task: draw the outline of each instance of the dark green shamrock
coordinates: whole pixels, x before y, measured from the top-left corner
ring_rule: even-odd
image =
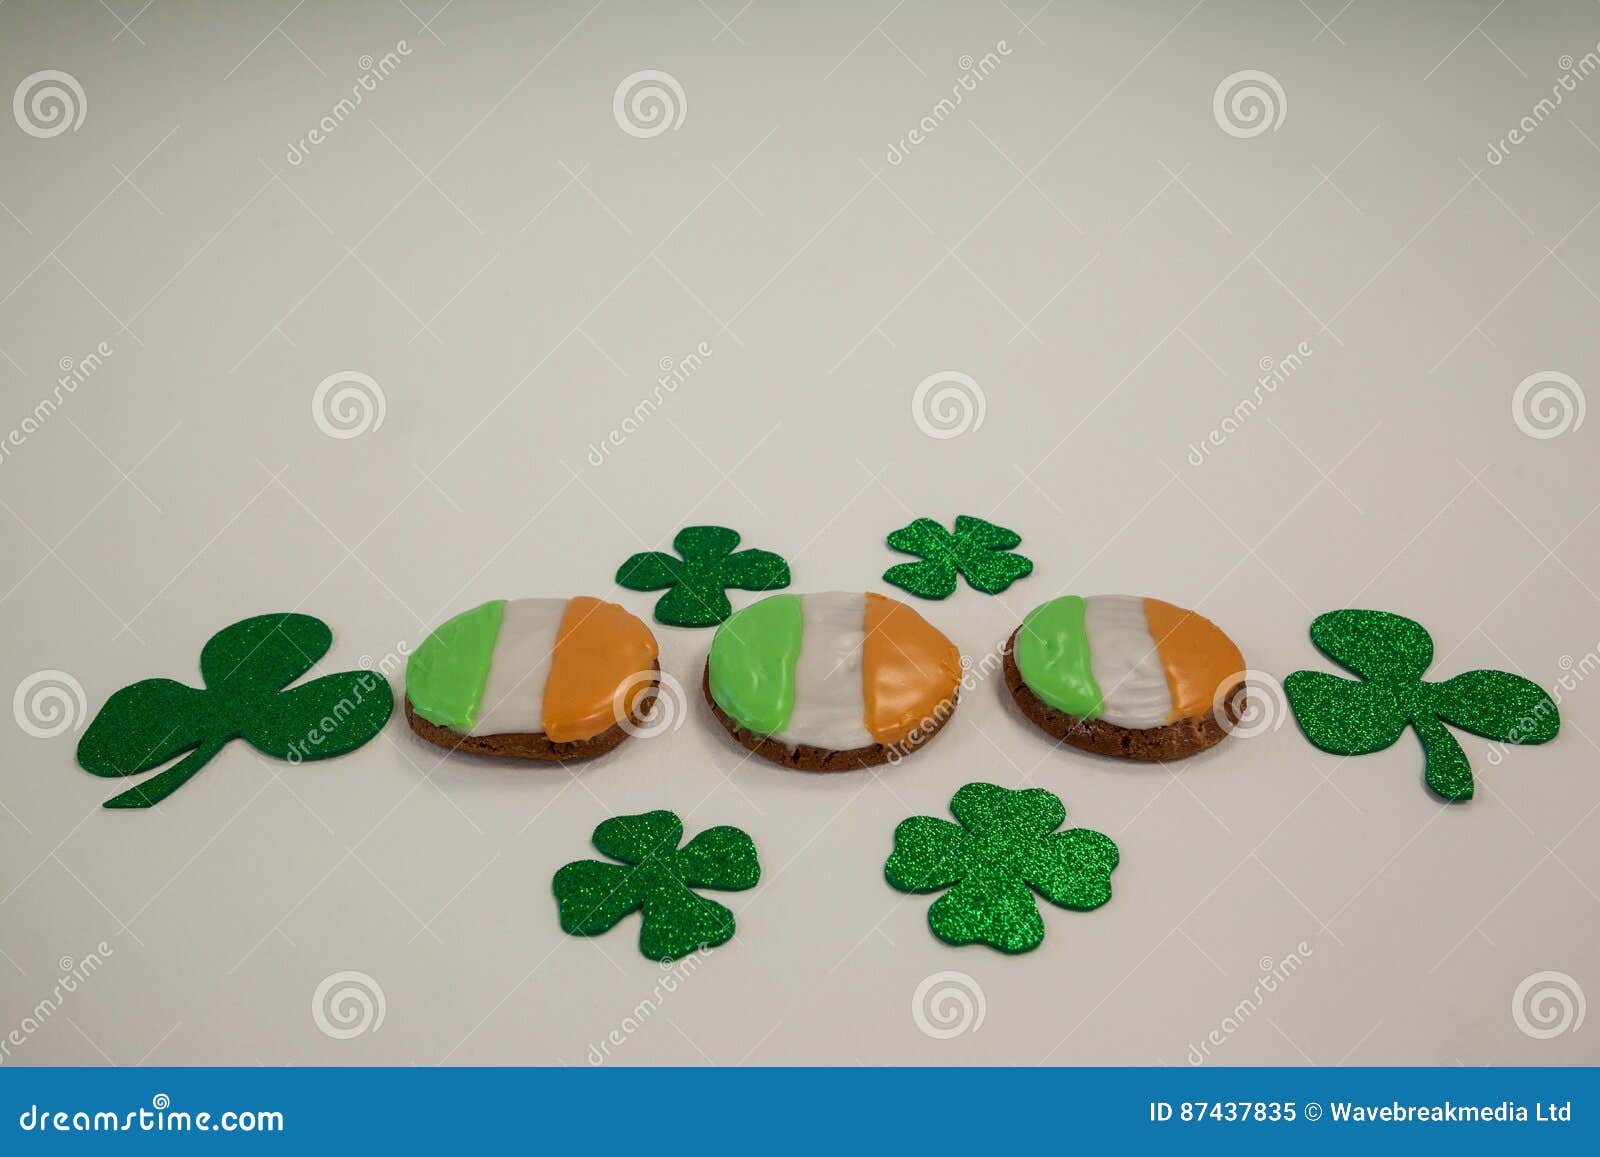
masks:
[[[629,557],[616,572],[616,583],[629,590],[650,591],[671,588],[655,604],[654,617],[664,624],[687,627],[706,627],[722,623],[733,611],[725,590],[770,591],[788,586],[791,580],[788,564],[777,554],[756,548],[733,553],[740,541],[738,532],[719,526],[690,526],[680,531],[672,543],[681,558],[661,552],[642,552]]]
[[[894,849],[884,868],[888,883],[903,892],[926,893],[949,888],[929,909],[929,922],[935,935],[954,946],[982,942],[1009,954],[1035,949],[1045,936],[1034,893],[1061,907],[1086,911],[1104,904],[1111,895],[1110,876],[1120,857],[1112,839],[1088,829],[1055,830],[1066,820],[1063,801],[1044,789],[1009,790],[988,783],[969,783],[957,791],[949,806],[960,824],[929,816],[910,817],[897,825]]]
[[[1473,777],[1467,756],[1445,723],[1509,744],[1538,744],[1554,738],[1560,728],[1557,706],[1541,688],[1521,676],[1498,670],[1473,670],[1436,684],[1421,680],[1433,657],[1433,640],[1420,624],[1389,612],[1343,609],[1318,616],[1310,628],[1311,639],[1324,654],[1363,678],[1357,681],[1318,671],[1295,671],[1284,679],[1284,689],[1299,725],[1313,744],[1336,755],[1364,755],[1391,747],[1409,724],[1415,728],[1426,756],[1426,786],[1446,800],[1467,800],[1473,796]]]
[[[695,887],[734,891],[752,888],[760,879],[755,846],[746,832],[728,825],[705,830],[680,849],[682,822],[672,811],[658,810],[640,815],[615,817],[600,824],[593,833],[594,847],[622,864],[585,859],[564,865],[552,879],[562,929],[572,935],[602,935],[637,908],[643,912],[638,946],[645,957],[663,962],[726,942],[735,932],[735,917],[729,909],[690,890]]]
[[[957,574],[964,576],[971,587],[986,594],[997,594],[1033,570],[1032,560],[1009,552],[1020,544],[1021,538],[1015,532],[974,516],[962,515],[956,518],[953,534],[931,518],[920,518],[888,535],[889,547],[924,558],[921,562],[897,564],[882,574],[883,580],[926,599],[944,599],[955,591]]]
[[[145,679],[113,693],[85,732],[76,752],[82,768],[103,777],[138,776],[188,751],[187,757],[153,777],[106,802],[106,808],[145,808],[160,802],[192,777],[233,738],[242,737],[262,752],[295,763],[343,754],[365,744],[381,730],[394,708],[389,681],[373,671],[345,671],[288,688],[328,651],[333,637],[327,624],[307,615],[284,613],[249,618],[218,631],[204,646],[199,661],[206,688],[202,690],[165,678]]]

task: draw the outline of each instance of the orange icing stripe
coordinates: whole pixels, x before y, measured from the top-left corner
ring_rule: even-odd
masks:
[[[613,699],[630,677],[649,671],[658,654],[658,644],[646,624],[620,606],[591,597],[581,596],[569,599],[559,627],[543,698],[542,717],[545,734],[554,742],[589,740],[619,722]],[[628,691],[627,709],[631,712],[648,683],[642,679]]]
[[[866,596],[865,637],[863,652],[863,683],[867,727],[879,744],[893,745],[904,740],[915,730],[931,730],[945,715],[962,675],[959,649],[912,608],[896,600],[869,592]]]
[[[1243,672],[1245,668],[1243,656],[1231,639],[1207,618],[1157,599],[1146,598],[1144,602],[1149,631],[1156,643],[1167,681],[1173,706],[1167,717],[1168,721],[1200,717],[1211,711],[1224,681]]]

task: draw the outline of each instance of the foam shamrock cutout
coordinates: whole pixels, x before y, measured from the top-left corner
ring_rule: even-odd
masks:
[[[641,591],[669,590],[655,604],[654,617],[664,624],[687,627],[706,627],[722,623],[733,611],[725,590],[770,591],[788,586],[792,578],[786,561],[773,552],[756,549],[734,552],[742,537],[732,529],[716,526],[693,526],[682,529],[672,543],[681,558],[662,552],[642,552],[629,557],[617,571],[615,582],[627,589]]]
[[[1362,678],[1356,681],[1320,671],[1295,671],[1284,679],[1284,690],[1300,727],[1315,746],[1338,755],[1369,754],[1390,747],[1409,725],[1415,728],[1425,754],[1425,782],[1432,791],[1447,800],[1467,800],[1473,796],[1473,778],[1467,755],[1445,724],[1509,744],[1539,744],[1554,738],[1559,730],[1558,708],[1540,687],[1519,675],[1497,670],[1474,670],[1434,684],[1421,678],[1433,659],[1433,640],[1420,624],[1393,613],[1365,610],[1339,610],[1320,615],[1310,626],[1311,639],[1322,652]]]
[[[973,588],[987,594],[997,594],[1033,571],[1032,560],[1009,552],[1022,542],[1018,533],[974,516],[962,515],[956,518],[953,534],[933,519],[922,517],[888,535],[888,545],[898,551],[920,556],[924,561],[894,565],[882,575],[883,580],[926,599],[944,599],[955,591],[958,572]]]
[[[692,891],[695,887],[734,891],[749,889],[759,881],[759,867],[753,842],[743,830],[729,826],[708,828],[680,849],[683,832],[682,820],[671,811],[658,810],[639,815],[615,817],[600,824],[591,837],[596,848],[621,864],[582,859],[561,867],[552,880],[562,929],[572,935],[602,935],[635,910],[643,911],[638,947],[646,958],[665,962],[727,941],[735,932],[735,917],[729,909]]]
[[[988,783],[969,783],[958,790],[949,805],[959,824],[931,816],[914,816],[899,823],[884,874],[893,888],[914,894],[950,889],[929,907],[928,919],[934,935],[953,945],[984,943],[1009,954],[1030,951],[1043,940],[1044,928],[1035,899],[1035,892],[1057,906],[1084,911],[1103,905],[1111,895],[1110,876],[1119,859],[1117,847],[1109,837],[1088,829],[1057,830],[1067,815],[1061,799],[1044,789],[1009,790]]]
[[[331,757],[361,747],[379,732],[393,711],[393,695],[387,679],[372,671],[345,671],[293,686],[330,648],[333,634],[325,622],[303,614],[285,613],[252,617],[222,629],[210,638],[199,655],[205,690],[164,678],[146,679],[120,689],[110,697],[81,737],[77,752],[78,764],[93,774],[106,777],[138,776],[188,751],[187,757],[104,804],[115,809],[147,808],[161,801],[189,780],[229,742],[240,736],[262,752],[294,763]]]

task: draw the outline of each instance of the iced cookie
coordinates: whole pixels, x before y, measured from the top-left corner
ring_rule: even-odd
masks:
[[[1115,595],[1084,597],[1074,595],[1055,598],[1031,610],[1007,644],[1004,664],[1007,686],[1024,714],[1048,733],[1075,746],[1101,754],[1145,761],[1178,759],[1220,743],[1238,719],[1244,703],[1245,663],[1238,648],[1225,633],[1204,617],[1156,599]]]
[[[894,762],[929,741],[955,710],[962,670],[958,648],[908,605],[874,593],[776,594],[748,606],[726,619],[713,637],[704,680],[705,695],[716,718],[741,745],[777,764],[806,771],[848,770]]]
[[[418,736],[442,746],[481,754],[553,761],[589,758],[617,747],[649,710],[659,682],[658,644],[647,625],[623,608],[591,597],[493,600],[453,617],[435,630],[409,659],[406,674],[406,717]]]

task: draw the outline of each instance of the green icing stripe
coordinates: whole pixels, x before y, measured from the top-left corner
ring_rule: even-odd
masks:
[[[764,736],[779,733],[786,729],[794,707],[795,691],[794,673],[804,628],[800,596],[790,594],[767,597],[733,614],[715,632],[709,654],[709,680],[712,696],[719,707],[742,727]]]
[[[1090,648],[1085,625],[1085,599],[1080,596],[1064,596],[1039,605],[1025,617],[1016,643],[1016,661],[1024,682],[1043,701],[1056,709],[1081,718],[1098,718],[1103,710],[1103,699],[1091,669]]]
[[[492,658],[501,625],[505,600],[492,600],[449,619],[429,635],[408,661],[406,677],[407,695],[416,714],[434,724],[468,732],[476,722]]]

